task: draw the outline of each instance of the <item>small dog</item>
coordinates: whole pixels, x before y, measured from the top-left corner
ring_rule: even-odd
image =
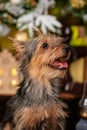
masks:
[[[60,92],[63,81],[66,76],[67,69],[68,67],[68,61],[70,57],[70,51],[69,46],[63,43],[63,39],[59,37],[54,36],[50,34],[51,35],[45,36],[41,36],[37,38],[31,40],[27,42],[20,42],[16,40],[12,40],[14,41],[14,45],[16,49],[17,53],[17,57],[20,63],[20,67],[19,65],[20,71],[21,81],[19,85],[19,88],[16,94],[12,97],[8,103],[8,108],[2,124],[0,130],[4,130],[5,124],[8,123],[10,124],[9,127],[10,130],[63,130],[64,128],[64,121],[67,114],[64,110],[66,105],[62,102],[60,95]]]

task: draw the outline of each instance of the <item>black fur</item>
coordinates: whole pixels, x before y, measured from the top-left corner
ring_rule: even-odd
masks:
[[[37,39],[29,41],[29,42],[22,45],[22,48],[24,48],[24,50],[22,54],[19,58],[20,64],[20,73],[22,78],[20,83],[19,85],[19,89],[18,89],[16,94],[13,96],[12,97],[7,104],[7,111],[0,127],[0,130],[4,130],[3,129],[5,125],[5,124],[9,122],[11,125],[11,130],[52,130],[51,125],[52,125],[50,120],[49,119],[45,119],[38,122],[33,126],[27,128],[26,129],[24,125],[21,129],[16,129],[16,123],[14,121],[14,114],[16,111],[20,111],[23,108],[28,107],[32,107],[36,104],[37,108],[39,106],[43,106],[43,107],[47,106],[48,107],[53,104],[58,104],[58,109],[63,111],[63,105],[62,101],[60,97],[60,88],[62,85],[63,80],[60,78],[55,77],[54,79],[50,79],[49,82],[51,86],[52,90],[52,95],[50,95],[45,88],[49,86],[44,86],[45,85],[47,84],[42,84],[43,86],[40,86],[39,82],[34,80],[34,82],[30,77],[28,71],[27,73],[28,65],[31,59],[34,55],[34,53],[37,47],[37,45],[40,40],[38,37]],[[64,124],[64,122],[65,118],[60,113],[60,117],[56,120],[56,125],[55,130],[63,130]],[[39,89],[42,87],[44,89]]]

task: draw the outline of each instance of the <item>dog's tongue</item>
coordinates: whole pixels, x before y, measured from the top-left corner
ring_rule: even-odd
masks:
[[[67,62],[54,61],[53,66],[61,69],[64,68],[68,68],[68,66]]]

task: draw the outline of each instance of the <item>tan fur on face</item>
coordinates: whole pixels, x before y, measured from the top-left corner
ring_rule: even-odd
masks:
[[[44,77],[45,78],[49,80],[50,79],[57,77],[64,78],[64,77],[66,74],[66,70],[62,70],[61,72],[61,70],[53,69],[52,68],[48,66],[48,64],[53,62],[54,60],[55,59],[63,56],[64,54],[63,49],[62,51],[63,44],[61,43],[60,45],[61,40],[62,42],[61,38],[59,38],[47,36],[48,37],[42,37],[42,38],[38,45],[34,55],[31,60],[29,66],[29,72],[32,79],[36,78],[40,79]],[[49,45],[48,49],[45,49],[41,47],[43,43],[48,43]],[[61,60],[65,60],[69,59],[70,55],[70,54],[65,58],[67,59],[62,59],[61,57]]]
[[[54,130],[59,129],[63,130],[63,122],[66,116],[66,113],[62,110],[65,109],[65,105],[61,102],[60,97],[59,87],[63,86],[62,85],[62,80],[66,74],[67,69],[59,70],[55,67],[55,69],[48,64],[53,64],[55,59],[59,59],[63,62],[68,60],[70,56],[70,52],[69,54],[65,52],[63,48],[64,44],[62,44],[62,39],[58,37],[52,36],[48,35],[50,36],[42,36],[36,40],[31,40],[33,41],[27,42],[26,42],[25,46],[24,43],[20,45],[16,46],[21,64],[20,69],[24,78],[22,83],[20,85],[20,89],[16,99],[14,101],[12,105],[11,103],[12,110],[14,110],[12,114],[13,118],[13,122],[15,127],[14,130],[23,130],[21,129],[31,130],[41,128],[41,130]],[[44,48],[42,47],[43,43],[48,43],[48,47]],[[44,125],[48,126],[46,127],[46,129]],[[17,107],[14,106],[17,105]],[[16,110],[13,109],[16,108]],[[64,54],[66,53],[67,55]]]

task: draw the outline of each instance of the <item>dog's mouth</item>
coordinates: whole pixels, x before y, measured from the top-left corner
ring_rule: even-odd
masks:
[[[63,70],[68,68],[68,61],[63,61],[65,60],[61,61],[60,59],[56,59],[51,63],[48,65],[54,69]]]

